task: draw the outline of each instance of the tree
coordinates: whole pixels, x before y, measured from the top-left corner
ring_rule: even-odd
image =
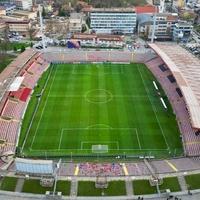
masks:
[[[55,32],[54,31],[54,23],[53,19],[50,19],[46,21],[46,27],[45,25],[46,31],[46,32],[51,33]]]
[[[32,42],[33,38],[35,30],[33,27],[31,27],[28,29],[29,38]]]
[[[91,21],[90,17],[87,17],[86,22],[86,23],[90,29],[90,25]]]
[[[75,11],[78,13],[81,12],[81,11],[83,7],[81,4],[77,4],[75,7]]]
[[[42,16],[45,17],[46,16],[46,12],[44,6],[42,8]]]
[[[13,49],[16,53],[17,50],[17,47],[15,46],[14,45]]]
[[[83,23],[81,32],[84,33],[87,29],[85,23],[84,25]]]
[[[25,47],[23,44],[21,47],[21,52],[24,52],[26,48]]]
[[[65,12],[64,11],[60,6],[58,14],[60,16],[65,16]]]
[[[1,51],[4,53],[6,53],[9,47],[9,43],[10,43],[8,35],[9,31],[7,27],[2,33],[3,42],[2,40],[0,46],[1,44]]]

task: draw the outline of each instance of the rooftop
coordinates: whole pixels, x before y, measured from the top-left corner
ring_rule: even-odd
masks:
[[[97,39],[97,38],[101,40],[116,41],[122,41],[123,39],[123,37],[121,36],[116,35],[102,34],[83,34],[79,33],[81,34],[74,34],[72,38],[75,39],[86,39],[90,40],[93,39]]]
[[[189,112],[191,121],[193,128],[200,128],[200,64],[199,59],[194,56],[183,48],[178,45],[174,43],[158,43],[154,44],[150,44],[150,47],[162,58],[165,63],[169,68],[173,74],[182,92]]]
[[[135,12],[135,9],[133,8],[93,8],[92,7],[91,12],[112,12],[110,13],[115,12],[120,12],[118,13],[127,12]]]
[[[153,13],[158,12],[158,10],[155,6],[149,5],[145,5],[147,6],[136,6],[135,9],[136,13],[138,14]]]

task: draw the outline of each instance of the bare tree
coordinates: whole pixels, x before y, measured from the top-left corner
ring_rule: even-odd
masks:
[[[31,26],[28,30],[28,34],[31,41],[33,40],[35,29]]]
[[[8,49],[10,41],[9,40],[9,36],[8,38],[9,30],[7,26],[4,31],[2,33],[3,42],[2,40],[0,46],[1,44],[1,51],[2,53],[6,53]]]

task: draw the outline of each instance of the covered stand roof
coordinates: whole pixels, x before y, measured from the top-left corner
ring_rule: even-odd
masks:
[[[36,160],[30,159],[16,158],[15,161],[15,165],[17,172],[23,173],[38,174],[53,174],[54,171],[53,162],[52,160]]]
[[[16,91],[20,88],[22,81],[23,83],[24,78],[25,77],[16,77],[13,82],[10,86],[8,90],[9,91]]]
[[[154,44],[149,44],[149,45],[162,59],[171,71],[177,82],[182,92],[190,115],[191,123],[194,129],[195,128],[200,129],[200,63],[199,59],[194,56],[178,45],[173,43],[156,43]]]

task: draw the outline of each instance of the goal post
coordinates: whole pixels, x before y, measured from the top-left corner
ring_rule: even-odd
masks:
[[[96,145],[92,145],[92,153],[108,153],[108,145],[103,145],[100,144]]]

